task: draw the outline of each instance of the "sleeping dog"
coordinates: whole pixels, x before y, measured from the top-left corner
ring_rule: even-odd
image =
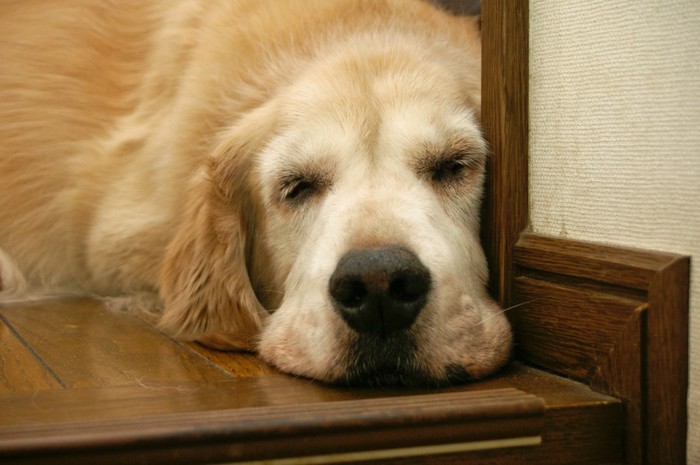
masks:
[[[507,320],[485,291],[486,263],[479,242],[479,212],[487,149],[480,127],[480,36],[475,18],[452,16],[419,0],[245,0],[171,1],[17,0],[0,6],[0,285],[4,297],[45,293],[114,296],[153,295],[161,329],[174,337],[224,349],[252,350],[283,371],[332,383],[439,384],[483,377],[504,365],[510,353],[511,335]]]

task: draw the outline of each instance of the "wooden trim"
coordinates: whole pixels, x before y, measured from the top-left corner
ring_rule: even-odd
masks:
[[[621,463],[623,442],[622,405],[618,399],[592,391],[588,386],[514,362],[505,370],[487,380],[430,394],[420,390],[339,389],[281,375],[241,378],[215,383],[196,381],[30,392],[0,395],[4,409],[0,419],[0,464],[120,463],[187,464],[284,459],[301,457],[298,463],[308,463],[313,457],[336,459],[349,452],[353,459],[369,459],[368,465],[405,465],[412,463],[439,465],[475,464],[488,465],[524,464],[553,465],[580,463]],[[439,455],[421,456],[425,452]]]
[[[538,446],[541,441],[545,406],[539,397],[511,388],[356,400],[159,415],[99,421],[13,427],[0,429],[0,456],[5,464],[27,461],[54,463],[205,463],[225,461],[262,460],[361,452],[404,454],[420,454],[425,446],[441,446],[441,450],[452,452],[476,451],[490,448]]]
[[[486,253],[490,271],[490,288],[496,300],[504,306],[510,306],[512,275],[512,249],[528,221],[528,56],[529,31],[528,26],[528,2],[521,0],[483,0],[481,8],[482,34],[482,119],[485,135],[490,144],[491,151],[482,212],[482,243]]]
[[[518,356],[530,363],[588,383],[598,390],[624,400],[626,409],[626,457],[629,464],[684,463],[687,427],[689,261],[686,256],[616,247],[524,234],[514,249],[515,262],[518,268],[514,284],[515,300],[523,304],[511,311],[511,318],[517,338]]]

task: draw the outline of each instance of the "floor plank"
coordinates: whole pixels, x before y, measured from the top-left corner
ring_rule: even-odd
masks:
[[[7,427],[81,421],[109,420],[172,413],[199,412],[259,407],[271,407],[386,397],[399,397],[432,393],[483,391],[516,388],[538,396],[545,400],[548,408],[554,410],[576,406],[613,403],[612,398],[592,392],[587,386],[542,372],[519,364],[515,364],[499,375],[484,381],[467,385],[436,390],[397,388],[390,389],[337,387],[325,385],[305,379],[287,376],[282,374],[246,377],[221,381],[197,381],[165,382],[116,387],[101,387],[0,394],[0,403],[3,413],[0,417],[0,429]]]
[[[200,344],[194,343],[184,343],[183,345],[192,351],[205,358],[222,369],[236,377],[248,377],[279,373],[254,354],[246,353],[228,352],[211,349]]]
[[[231,379],[231,375],[170,339],[159,333],[132,315],[110,311],[96,301],[85,299],[68,299],[63,300],[36,302],[30,304],[3,306],[0,310],[3,319],[32,349],[67,388],[107,387],[135,385],[148,385],[166,382],[189,381],[213,381]],[[27,389],[25,381],[19,380],[18,388]]]
[[[196,412],[245,408],[306,404],[337,400],[347,400],[379,396],[379,392],[372,395],[325,388],[306,380],[297,380],[281,375],[269,377],[254,377],[215,382],[171,382],[148,385],[71,389],[63,391],[42,391],[31,393],[17,393],[0,396],[0,402],[3,406],[0,418],[0,432],[3,427],[83,421],[110,420],[122,418],[142,417],[161,414]]]
[[[4,322],[0,319],[0,394],[12,392],[54,389],[62,389],[61,385],[48,368],[32,352]]]
[[[19,452],[31,462],[39,459],[33,446],[49,447],[51,463],[96,463],[94,453],[106,454],[99,463],[123,463],[130,446],[123,441],[124,434],[138,438],[138,450],[132,450],[134,462],[170,464],[233,460],[236,451],[268,440],[269,420],[280,422],[289,431],[295,431],[291,422],[297,415],[289,416],[290,424],[275,416],[287,411],[305,414],[316,411],[323,412],[319,419],[334,419],[337,406],[356,406],[358,419],[364,416],[362,399],[382,398],[403,406],[398,397],[443,393],[466,394],[454,407],[470,405],[468,390],[478,395],[523,387],[543,400],[546,408],[545,428],[541,446],[462,455],[437,456],[427,461],[404,460],[372,462],[385,464],[432,463],[450,465],[469,463],[494,465],[531,463],[541,465],[599,463],[619,463],[621,456],[621,405],[619,401],[592,391],[584,385],[514,363],[507,371],[485,381],[441,390],[375,389],[353,389],[327,386],[307,380],[281,375],[246,377],[215,383],[191,382],[162,384],[157,386],[132,386],[48,391],[0,396],[3,414],[0,418],[0,461],[8,458],[8,463],[22,463]],[[228,432],[250,425],[257,425],[262,429],[246,439],[224,436],[208,442],[205,437],[213,420],[230,419],[221,427]],[[306,454],[317,455],[317,435],[305,436],[301,430],[293,434],[308,447]],[[157,424],[160,433],[173,438],[147,439],[133,433]],[[266,445],[268,452],[284,456],[288,453],[288,439]],[[44,441],[55,441],[65,429],[73,432],[68,443],[53,450]],[[79,446],[74,443],[89,439],[97,433],[105,442],[101,445]],[[196,448],[186,454],[180,447],[184,441]],[[28,435],[34,437],[31,448],[21,440]],[[499,430],[508,425],[493,421],[490,425]],[[445,434],[453,433],[454,425],[448,425]],[[252,455],[244,457],[252,460],[260,457]],[[470,406],[478,409],[480,400]],[[344,440],[339,440],[338,447],[345,446]]]

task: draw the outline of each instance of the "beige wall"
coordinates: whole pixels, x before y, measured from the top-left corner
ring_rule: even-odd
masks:
[[[689,401],[689,463],[700,463],[700,0],[623,0],[530,0],[530,205],[532,227],[537,232],[550,235],[681,253],[692,256],[691,310],[691,381]]]

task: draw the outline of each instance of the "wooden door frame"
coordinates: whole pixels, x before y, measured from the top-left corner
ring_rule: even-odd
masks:
[[[481,10],[482,38],[482,124],[491,149],[482,210],[482,243],[486,253],[490,271],[490,288],[494,297],[504,306],[511,305],[511,285],[513,278],[513,248],[521,232],[526,229],[528,221],[528,49],[529,34],[528,25],[528,1],[483,0]]]

